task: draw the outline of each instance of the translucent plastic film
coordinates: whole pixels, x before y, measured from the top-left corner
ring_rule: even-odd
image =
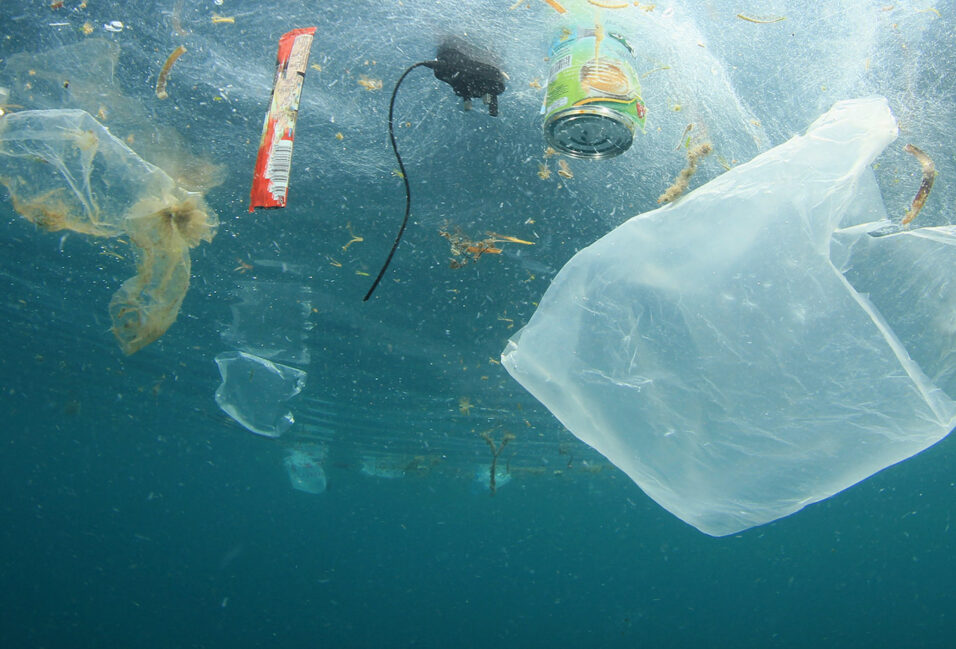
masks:
[[[98,237],[129,236],[137,262],[136,275],[125,281],[112,298],[109,307],[113,331],[123,351],[130,355],[162,336],[175,320],[190,283],[190,248],[212,239],[219,220],[206,206],[200,194],[184,191],[161,169],[144,160],[85,111],[73,109],[22,111],[4,117],[0,124],[0,183],[7,187],[16,212],[47,231],[69,230]]]
[[[884,99],[875,97],[838,103],[801,135],[722,175],[672,205],[633,218],[575,256],[557,275],[528,324],[510,342],[501,359],[508,371],[578,437],[605,455],[663,507],[709,535],[726,535],[791,514],[920,451],[946,436],[956,423],[956,282],[956,234],[952,227],[924,228],[876,237],[869,234],[886,225],[885,210],[869,164],[897,135],[896,123]]]

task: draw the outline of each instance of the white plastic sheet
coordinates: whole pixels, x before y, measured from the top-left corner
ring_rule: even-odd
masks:
[[[720,176],[674,204],[631,219],[577,255],[559,272],[528,324],[510,342],[502,357],[505,368],[570,430],[626,472],[649,496],[686,522],[711,535],[728,535],[794,513],[922,450],[946,436],[956,421],[956,233],[952,227],[928,228],[875,237],[868,234],[886,223],[884,205],[869,165],[897,135],[897,126],[884,98],[872,97],[838,103],[801,135]]]

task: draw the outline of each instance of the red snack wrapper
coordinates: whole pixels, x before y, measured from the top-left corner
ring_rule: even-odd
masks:
[[[269,110],[265,118],[255,167],[250,199],[250,213],[257,207],[281,208],[286,206],[295,128],[301,92],[316,27],[290,30],[280,38],[277,56],[276,72]]]

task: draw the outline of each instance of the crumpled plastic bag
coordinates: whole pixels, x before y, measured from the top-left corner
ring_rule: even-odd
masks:
[[[67,230],[98,237],[128,236],[137,260],[137,274],[124,282],[108,305],[115,335],[124,353],[131,354],[159,338],[175,320],[189,285],[191,263],[189,249],[213,238],[219,220],[205,204],[200,194],[183,190],[163,170],[142,159],[87,112],[74,109],[28,110],[0,118],[0,184],[7,186],[15,210],[26,219],[49,231]]]
[[[279,437],[294,424],[295,419],[285,402],[299,394],[306,386],[307,372],[240,351],[231,351],[219,354],[215,358],[222,380],[215,394],[215,399],[220,408],[233,419],[251,432],[268,437]]]
[[[727,535],[783,517],[830,496],[944,438],[956,423],[956,228],[951,226],[899,231],[881,237],[869,234],[890,225],[870,164],[898,133],[885,99],[872,97],[838,103],[800,135],[711,181],[674,204],[634,217],[573,257],[555,278],[529,322],[509,343],[502,356],[503,366],[574,434],[626,472],[652,499],[686,522],[713,536]]]

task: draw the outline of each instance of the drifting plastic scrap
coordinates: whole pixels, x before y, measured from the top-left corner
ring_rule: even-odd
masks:
[[[129,236],[137,259],[137,275],[127,280],[114,295],[109,306],[113,332],[125,354],[131,354],[159,338],[175,320],[189,285],[190,271],[189,249],[213,238],[218,221],[199,194],[182,190],[164,171],[142,159],[87,112],[81,110],[57,109],[19,112],[0,119],[0,182],[8,187],[15,210],[30,221],[49,231],[69,230],[98,237]]]
[[[292,487],[296,490],[312,494],[319,494],[325,492],[327,485],[327,478],[323,465],[327,452],[323,446],[307,443],[300,443],[291,448],[284,459],[284,463]]]
[[[220,353],[215,359],[223,381],[215,393],[216,402],[224,412],[251,432],[268,437],[279,437],[293,425],[295,419],[284,403],[301,392],[305,385],[307,373],[296,368],[272,362],[254,355],[239,351]]]

